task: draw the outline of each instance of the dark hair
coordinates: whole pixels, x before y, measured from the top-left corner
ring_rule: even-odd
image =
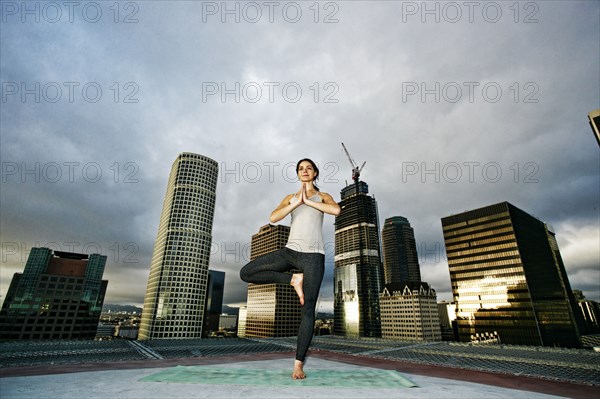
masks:
[[[302,162],[307,161],[311,164],[316,173],[316,175],[313,181],[313,185],[317,191],[321,191],[315,183],[316,180],[318,180],[319,172],[319,170],[315,162],[308,158],[303,158],[297,162],[296,168],[296,172],[298,175],[300,165]]]

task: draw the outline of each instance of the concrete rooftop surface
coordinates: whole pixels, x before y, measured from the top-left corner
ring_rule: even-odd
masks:
[[[327,398],[335,397],[356,398],[600,398],[600,353],[584,350],[498,345],[477,345],[443,342],[426,343],[402,342],[378,339],[347,339],[339,337],[321,336],[313,339],[305,367],[307,381],[261,380],[261,372],[291,374],[294,357],[295,338],[252,339],[227,338],[223,339],[133,341],[120,340],[106,341],[0,341],[0,398],[96,398],[105,397],[128,398]],[[220,380],[156,380],[157,373],[173,371],[176,366],[191,366],[184,369],[215,370],[225,376]],[[382,375],[388,369],[418,386],[355,386],[362,375]],[[328,375],[348,377],[333,381],[332,386],[312,384]],[[258,378],[251,382],[235,377],[249,371],[258,372]],[[142,377],[153,381],[141,381]]]

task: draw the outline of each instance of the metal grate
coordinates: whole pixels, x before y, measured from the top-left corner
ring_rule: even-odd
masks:
[[[311,350],[324,350],[376,359],[398,360],[416,363],[525,376],[600,386],[600,353],[588,350],[502,345],[475,345],[463,343],[435,342],[402,342],[373,338],[353,339],[331,336],[318,336],[313,338]],[[289,352],[295,349],[296,337],[257,339],[225,338],[209,339],[151,340],[136,342],[134,346],[128,340],[96,341],[68,340],[44,341],[0,341],[0,367],[9,367],[29,365],[86,363],[93,362],[115,362],[129,360],[146,360],[151,361],[162,358],[174,358],[220,356],[260,353]]]

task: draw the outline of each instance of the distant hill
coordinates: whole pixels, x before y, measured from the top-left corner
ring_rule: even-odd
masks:
[[[143,309],[142,308],[131,305],[108,304],[104,304],[103,307],[102,312],[126,312],[130,313],[134,312],[141,313]],[[239,308],[231,307],[226,306],[228,305],[223,305],[222,312],[233,315],[237,315],[239,311]]]
[[[239,308],[237,307],[230,307],[226,305],[222,305],[222,313],[224,313],[232,315],[239,315]],[[335,318],[333,313],[322,312],[318,312],[316,316],[317,319],[331,319]]]
[[[143,309],[142,308],[131,305],[108,304],[104,304],[103,307],[102,312],[122,312],[131,313],[136,312],[141,314],[141,313]]]

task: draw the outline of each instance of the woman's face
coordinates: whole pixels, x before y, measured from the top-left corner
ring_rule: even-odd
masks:
[[[301,182],[311,182],[316,178],[317,174],[317,173],[311,163],[312,162],[306,161],[302,161],[299,166],[298,169],[298,177]]]

